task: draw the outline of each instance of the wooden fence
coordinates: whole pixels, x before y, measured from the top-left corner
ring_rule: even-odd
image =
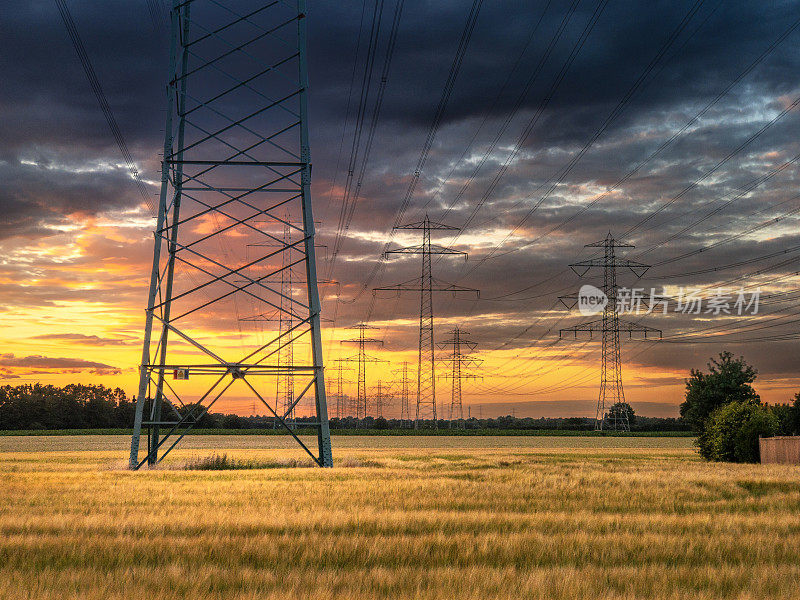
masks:
[[[778,436],[767,438],[759,438],[761,464],[767,464],[775,463],[784,464],[800,464],[800,436]]]

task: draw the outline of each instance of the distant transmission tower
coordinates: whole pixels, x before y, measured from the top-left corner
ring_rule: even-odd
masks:
[[[344,367],[344,363],[348,361],[345,359],[336,359],[336,380],[335,378],[336,392],[334,395],[336,399],[336,418],[341,419],[347,416],[348,408],[345,404],[346,398],[343,391],[346,382],[343,376],[345,370],[351,370]]]
[[[622,379],[622,370],[620,340],[620,331],[627,333],[631,339],[634,334],[642,334],[646,340],[648,334],[661,336],[662,331],[618,318],[618,301],[617,268],[628,268],[638,279],[649,269],[649,265],[629,260],[621,260],[616,257],[616,248],[633,248],[633,245],[616,242],[610,231],[605,239],[585,246],[589,248],[604,248],[604,257],[575,263],[569,266],[582,278],[593,268],[602,268],[604,280],[602,290],[607,300],[602,312],[602,318],[560,330],[560,338],[566,333],[572,333],[575,339],[579,333],[588,333],[591,339],[598,331],[602,335],[601,383],[596,414],[596,429],[630,431],[630,425],[627,412],[615,410],[609,415],[608,410],[616,404],[625,402]],[[563,296],[562,300],[573,300],[567,307],[572,308],[580,298],[572,296]]]
[[[368,403],[366,381],[366,364],[369,363],[388,362],[387,361],[367,355],[365,350],[367,344],[374,344],[383,345],[383,340],[365,337],[367,329],[377,329],[364,323],[360,323],[348,329],[354,329],[358,331],[358,337],[353,339],[344,340],[340,343],[349,343],[356,344],[358,349],[357,354],[352,357],[348,357],[342,360],[357,363],[357,371],[358,375],[357,384],[357,395],[355,401],[355,407],[354,414],[358,420],[367,417]]]
[[[386,254],[403,254],[420,255],[422,259],[421,276],[409,281],[391,286],[378,288],[373,291],[416,291],[420,293],[418,368],[417,393],[414,425],[415,429],[419,428],[421,420],[432,419],[434,428],[438,428],[435,394],[435,358],[433,292],[470,292],[478,294],[478,290],[441,282],[432,276],[431,255],[460,255],[467,258],[467,253],[431,243],[431,230],[458,231],[457,228],[434,222],[427,216],[421,221],[397,227],[396,230],[422,230],[422,244],[418,246],[405,247],[387,251]]]
[[[478,344],[466,338],[469,334],[456,326],[450,333],[450,338],[439,343],[440,349],[451,348],[450,354],[443,358],[451,367],[450,373],[442,376],[451,380],[451,400],[449,414],[449,426],[451,429],[455,420],[457,428],[465,429],[462,398],[462,380],[479,379],[479,376],[469,372],[470,369],[479,367],[483,360],[470,356]]]
[[[387,391],[387,387],[383,385],[382,380],[378,379],[377,381],[374,404],[375,406],[375,414],[376,418],[380,418],[384,417],[384,412],[388,404],[391,397]]]
[[[160,462],[221,398],[243,392],[264,404],[273,417],[320,466],[332,466],[320,330],[320,310],[314,242],[314,225],[310,194],[311,169],[307,117],[306,0],[262,3],[243,12],[215,0],[171,1],[171,44],[167,92],[168,103],[160,195],[129,467],[134,469]],[[298,402],[305,396],[314,398],[318,449],[312,452],[287,424]],[[259,322],[251,332],[239,317],[240,307],[254,304],[259,315],[276,311],[292,323],[262,340]],[[298,395],[283,405],[271,401],[275,380],[291,370]],[[304,283],[294,282],[291,295],[280,284],[281,274],[292,268],[304,268]],[[285,345],[295,346],[290,368],[279,356]],[[139,460],[141,428],[147,429],[147,455]],[[289,244],[274,229],[288,225],[294,234]],[[252,258],[245,251],[248,247],[263,248]],[[298,357],[298,341],[309,342]]]
[[[269,315],[262,313],[238,318],[243,322],[265,322],[274,321],[278,323],[278,334],[289,342],[280,344],[277,359],[278,366],[283,368],[278,375],[276,386],[276,406],[282,409],[288,416],[286,420],[290,426],[294,426],[296,407],[294,401],[294,346],[290,333],[295,330],[291,302],[296,286],[305,282],[295,278],[291,254],[284,251],[279,278],[280,295],[279,306]],[[290,212],[286,211],[282,219],[283,231],[281,244],[269,243],[248,244],[246,248],[284,248],[292,246],[292,231],[294,225],[303,226],[303,221],[292,221]],[[266,220],[259,220],[252,223],[277,224]],[[278,420],[273,419],[273,428],[277,430]],[[247,283],[247,279],[239,279],[236,283]],[[251,300],[254,310],[258,309],[257,303]],[[258,332],[263,334],[263,329],[259,326]],[[325,282],[318,279],[318,285]],[[248,253],[247,260],[251,260]]]
[[[412,421],[411,421],[409,409],[409,391],[410,387],[409,370],[409,363],[404,361],[401,368],[393,371],[393,374],[399,376],[399,379],[394,382],[395,384],[400,386],[400,418],[402,426],[410,426]]]
[[[277,357],[277,363],[279,370],[276,389],[276,404],[285,415],[285,420],[289,426],[294,426],[295,422],[294,389],[294,353],[291,333],[294,329],[294,323],[292,307],[293,285],[293,271],[292,258],[289,252],[283,252],[282,257],[282,262],[280,274],[280,297],[278,315],[278,329],[279,337],[288,341],[280,345]],[[287,214],[283,238],[284,247],[291,247],[291,225]]]

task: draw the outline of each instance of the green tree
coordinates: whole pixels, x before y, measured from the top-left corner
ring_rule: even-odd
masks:
[[[768,437],[774,435],[778,427],[778,420],[769,407],[752,402],[745,402],[730,402],[712,411],[707,420],[704,430],[698,438],[697,443],[701,456],[708,460],[735,462],[759,462],[759,436]]]
[[[788,417],[785,424],[788,434],[793,435],[800,435],[800,391],[794,397],[793,403],[789,405]]]
[[[778,428],[775,435],[800,435],[800,392],[794,396],[793,402],[788,404],[777,404],[770,407],[778,421]]]
[[[685,400],[680,407],[680,415],[695,431],[702,432],[709,415],[717,408],[732,402],[739,402],[760,404],[760,397],[751,385],[757,377],[757,371],[745,362],[743,357],[735,358],[731,352],[721,352],[718,359],[712,358],[708,365],[708,373],[693,369],[690,378],[686,380],[686,393]]]
[[[611,406],[605,416],[606,421],[610,423],[625,423],[626,416],[627,417],[628,426],[633,426],[635,422],[636,418],[634,410],[627,402],[617,402]]]
[[[32,385],[8,386],[0,386],[0,429],[45,429],[129,427],[133,421],[134,402],[126,398],[125,393],[120,388],[112,389],[99,385],[69,384],[62,388],[37,383]]]

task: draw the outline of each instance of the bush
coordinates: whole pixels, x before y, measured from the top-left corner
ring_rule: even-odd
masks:
[[[703,431],[696,442],[699,447],[700,454],[707,460],[736,462],[759,462],[759,436],[773,436],[778,428],[778,420],[768,407],[754,402],[731,402],[714,410],[710,415]]]
[[[757,377],[757,371],[745,362],[743,358],[736,358],[728,351],[720,353],[719,359],[712,359],[708,364],[708,373],[692,369],[690,378],[686,380],[686,393],[685,400],[680,407],[680,415],[695,431],[702,433],[709,415],[716,409],[731,402],[760,402],[760,398],[751,385]]]
[[[784,404],[774,405],[772,409],[778,420],[779,424],[777,435],[800,435],[800,392],[794,396],[792,404]]]

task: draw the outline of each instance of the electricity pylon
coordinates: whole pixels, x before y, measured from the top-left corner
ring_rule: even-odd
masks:
[[[384,411],[392,396],[387,391],[387,387],[383,385],[382,379],[378,379],[374,399],[375,397],[375,414],[376,418],[380,418],[384,417]]]
[[[431,255],[460,255],[467,259],[467,253],[431,243],[431,231],[458,231],[458,228],[431,221],[426,213],[424,220],[393,228],[397,230],[418,230],[422,232],[422,245],[399,248],[387,251],[384,255],[399,254],[421,255],[422,261],[420,277],[392,286],[374,288],[374,291],[393,291],[397,292],[416,291],[420,293],[419,337],[417,393],[414,428],[418,429],[421,421],[427,417],[432,419],[434,428],[438,428],[435,393],[435,358],[433,292],[469,292],[478,294],[478,290],[442,282],[432,276]]]
[[[617,242],[609,231],[606,239],[584,246],[588,248],[602,248],[604,253],[603,257],[579,262],[570,265],[574,272],[583,278],[592,268],[603,268],[603,293],[605,297],[605,304],[602,309],[602,318],[559,330],[561,339],[567,333],[572,333],[575,339],[579,333],[588,333],[591,340],[596,332],[602,333],[601,381],[596,414],[596,429],[601,431],[609,429],[614,430],[631,431],[627,411],[613,410],[609,419],[609,409],[616,404],[625,402],[623,387],[620,339],[620,331],[627,333],[631,339],[634,334],[641,334],[646,340],[648,334],[661,336],[660,330],[645,326],[619,318],[618,303],[617,268],[626,268],[640,279],[651,266],[626,259],[621,260],[616,257],[616,248],[633,248],[633,245]],[[561,300],[581,300],[573,296],[563,296]],[[566,305],[571,308],[576,304]]]
[[[294,320],[290,310],[291,306],[290,300],[294,293],[296,285],[303,283],[295,277],[294,270],[289,253],[283,252],[279,280],[280,293],[279,308],[269,316],[263,313],[240,318],[241,322],[261,322],[276,321],[278,325],[278,335],[288,335],[294,328]],[[285,367],[277,378],[276,387],[276,406],[282,409],[287,415],[286,422],[293,427],[295,422],[294,389],[294,344],[290,341],[281,347],[277,355],[277,363],[279,367]],[[279,247],[276,243],[248,244],[247,249],[254,248],[277,247],[284,248],[292,245],[292,225],[303,225],[302,221],[292,221],[290,212],[285,211],[283,225],[283,240]],[[273,422],[273,428],[277,429],[278,422],[276,418]],[[254,221],[254,223],[263,223],[270,225],[269,221]],[[257,311],[256,303],[251,298],[251,303]],[[245,280],[238,280],[237,283],[248,282]],[[318,285],[325,282],[318,279]],[[250,256],[248,251],[247,259],[249,262]],[[259,332],[263,334],[263,329],[259,328]]]
[[[357,344],[358,350],[355,356],[345,358],[343,361],[356,362],[358,375],[356,403],[354,412],[357,419],[362,419],[366,417],[368,409],[367,403],[368,403],[366,383],[366,363],[372,363],[387,362],[387,361],[367,355],[365,351],[366,344],[374,344],[383,345],[383,340],[366,337],[366,329],[377,329],[364,323],[360,323],[349,328],[354,329],[358,331],[358,337],[354,339],[344,340],[340,343],[350,343]]]
[[[266,2],[241,14],[234,8],[212,0],[171,1],[171,32],[165,136],[161,186],[130,458],[131,469],[160,462],[232,387],[263,403],[273,417],[320,466],[332,467],[320,330],[320,304],[317,283],[313,217],[310,193],[311,170],[307,116],[306,2]],[[292,327],[261,340],[257,331],[244,331],[238,307],[254,301],[261,315],[274,310],[292,319]],[[318,448],[314,452],[288,427],[287,418],[305,395],[314,396]],[[288,407],[272,404],[270,387],[289,370],[300,392]],[[289,296],[280,289],[279,274],[291,267],[304,268],[305,282]],[[296,237],[288,244],[267,227],[256,226],[264,221],[291,228]],[[295,346],[292,368],[278,363],[277,356],[288,343]],[[147,429],[147,456],[139,460],[141,428]],[[244,248],[264,246],[255,258],[245,255]],[[297,341],[308,341],[303,357],[297,354]],[[283,216],[287,213],[302,226],[295,225]]]
[[[289,342],[281,346],[277,356],[277,363],[279,368],[283,368],[283,373],[277,378],[276,393],[276,405],[284,412],[287,424],[293,426],[295,421],[294,398],[294,346],[290,339],[294,324],[293,316],[291,310],[291,298],[294,292],[293,285],[293,270],[289,253],[284,251],[282,258],[282,268],[280,274],[280,309],[278,313],[278,330],[279,336],[290,340]],[[284,225],[284,235],[283,240],[286,247],[291,246],[291,228],[287,217],[287,221]]]
[[[409,409],[409,385],[410,381],[409,376],[409,362],[403,361],[400,369],[393,370],[393,374],[399,376],[399,379],[393,382],[395,384],[400,386],[400,415],[401,425],[405,426],[406,424],[410,425],[411,421]]]
[[[343,391],[345,381],[343,377],[343,372],[346,370],[351,370],[344,367],[345,359],[336,359],[335,361],[337,366],[336,373],[337,371],[337,376],[335,380],[336,386],[336,392],[335,396],[336,400],[336,409],[335,411],[337,420],[345,417],[347,413],[347,408],[345,405],[345,400],[346,398]]]
[[[478,345],[464,336],[470,335],[456,326],[450,333],[450,338],[439,343],[439,347],[443,349],[448,347],[452,348],[451,352],[442,359],[451,367],[450,373],[442,376],[451,380],[451,400],[449,414],[449,427],[452,428],[455,419],[458,428],[465,429],[462,398],[462,381],[478,379],[481,377],[468,371],[470,369],[479,367],[483,361],[470,355]]]

